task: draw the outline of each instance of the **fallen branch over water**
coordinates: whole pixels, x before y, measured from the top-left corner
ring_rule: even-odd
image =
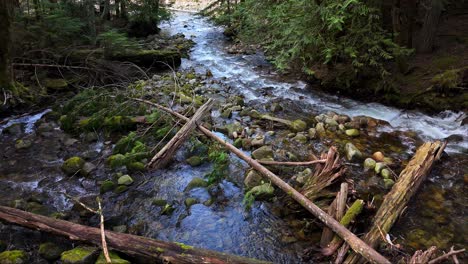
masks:
[[[427,142],[417,149],[415,154],[406,167],[401,173],[397,181],[390,192],[386,195],[382,204],[377,212],[372,225],[368,233],[362,239],[372,247],[376,247],[381,238],[381,232],[388,233],[404,209],[411,198],[416,192],[421,184],[424,180],[432,167],[435,161],[439,160],[446,146],[446,142],[437,141],[435,142]],[[355,254],[351,254],[344,262],[348,264],[361,262],[361,257]]]
[[[273,165],[292,166],[306,166],[321,163],[325,163],[326,161],[326,159],[322,159],[320,160],[316,160],[300,162],[291,162],[273,161],[261,160],[257,161],[261,164],[266,165]]]
[[[145,259],[145,263],[216,263],[220,264],[227,263],[243,263],[247,264],[270,263],[253,259],[236,256],[209,250],[195,248],[187,245],[156,240],[128,234],[105,231],[105,236],[107,240],[107,246],[116,250],[132,256]],[[8,207],[0,206],[0,220],[25,227],[35,229],[53,234],[67,237],[73,240],[83,241],[97,245],[102,245],[101,229],[97,228],[85,226],[62,220],[47,217],[30,213],[20,210]]]
[[[237,156],[245,161],[264,176],[268,178],[274,184],[285,192],[326,225],[347,242],[353,250],[361,255],[372,263],[386,264],[390,264],[391,262],[365,243],[354,234],[304,196],[285,182],[272,172],[263,166],[257,161],[248,156],[243,152],[224,140],[215,135],[214,133],[199,124],[197,128],[207,136],[217,141]],[[158,108],[171,114],[178,118],[187,122],[190,119],[168,108],[147,100],[139,99],[133,99],[136,101],[148,104]]]

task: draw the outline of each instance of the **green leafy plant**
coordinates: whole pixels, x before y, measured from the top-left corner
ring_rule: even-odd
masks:
[[[205,176],[207,179],[209,184],[212,184],[218,182],[226,176],[228,171],[229,161],[229,155],[222,147],[222,146],[214,142],[210,147],[208,156],[208,160],[213,163],[213,169],[210,173]]]

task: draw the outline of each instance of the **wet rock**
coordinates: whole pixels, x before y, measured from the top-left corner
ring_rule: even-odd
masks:
[[[62,252],[66,250],[61,246],[51,242],[47,242],[45,243],[40,244],[38,252],[41,257],[49,261],[54,261],[60,258]]]
[[[112,264],[129,264],[132,263],[128,261],[121,258],[116,252],[110,251],[109,250],[109,255]],[[107,264],[107,262],[103,253],[102,251],[95,263],[96,264]]]
[[[139,171],[143,171],[147,168],[145,168],[145,164],[142,162],[137,161],[127,164],[126,166],[128,170],[134,172]]]
[[[395,183],[392,179],[384,179],[384,185],[386,189],[388,189],[392,188]]]
[[[98,139],[98,134],[95,132],[88,132],[83,135],[83,138],[86,143],[87,142],[96,142]]]
[[[364,168],[367,170],[372,170],[374,169],[376,165],[376,161],[375,160],[371,158],[367,158],[366,160],[365,158],[364,164]]]
[[[345,131],[346,129],[346,128],[343,124],[339,124],[338,129],[341,131]]]
[[[339,115],[337,119],[338,123],[343,124],[350,121],[351,120],[349,116],[343,115]]]
[[[390,179],[391,177],[391,173],[389,169],[385,168],[383,169],[382,169],[380,173],[384,179]]]
[[[32,141],[27,139],[20,139],[16,141],[15,146],[15,147],[17,150],[21,149],[25,149],[31,147],[32,143]]]
[[[247,171],[246,175],[244,179],[244,185],[245,189],[250,189],[261,184],[262,184],[262,176],[256,170],[250,169],[252,170]]]
[[[12,250],[10,251],[5,251],[1,253],[0,254],[0,263],[5,264],[24,264],[28,263],[28,260],[29,258],[25,251],[19,250]]]
[[[317,135],[317,130],[314,128],[310,128],[308,131],[308,135],[310,139],[315,139]]]
[[[67,175],[73,175],[80,171],[84,165],[85,163],[85,161],[81,158],[76,156],[68,159],[64,162],[61,168]]]
[[[352,137],[356,137],[360,135],[360,133],[358,129],[347,129],[346,131],[345,129],[345,134]]]
[[[200,166],[203,162],[203,160],[198,156],[193,156],[187,159],[186,160],[186,161],[189,165],[193,167]]]
[[[242,147],[244,150],[248,150],[251,149],[252,145],[252,139],[248,138],[244,138],[243,140],[242,138]]]
[[[297,238],[295,236],[291,235],[286,235],[281,237],[281,242],[284,243],[288,244],[292,243],[297,242]]]
[[[327,118],[329,117],[325,118],[324,122],[327,126],[328,127],[337,127],[338,125],[338,123],[335,119],[331,118]]]
[[[83,176],[89,176],[95,169],[96,171],[96,167],[93,163],[89,162],[85,162],[83,166],[80,171],[80,174]]]
[[[270,111],[274,113],[279,112],[283,110],[283,107],[278,103],[272,103],[270,107]]]
[[[124,175],[120,177],[119,176],[118,183],[120,185],[124,185],[128,186],[132,184],[135,181],[127,174],[125,175]]]
[[[154,199],[152,202],[153,205],[163,207],[167,204],[168,204],[167,200],[163,199]]]
[[[241,148],[242,147],[242,143],[243,139],[242,138],[238,138],[234,141],[233,145],[237,148]]]
[[[83,159],[88,160],[94,159],[98,157],[99,156],[99,152],[96,150],[89,150],[85,151],[80,155]]]
[[[185,189],[185,191],[189,191],[195,188],[206,187],[210,184],[201,178],[195,177],[189,183]]]
[[[303,121],[299,119],[297,119],[291,123],[290,128],[296,132],[298,132],[305,131],[307,128],[307,124]]]
[[[122,185],[118,186],[118,187],[114,189],[114,193],[119,194],[126,192],[128,190],[128,186],[124,185]]]
[[[252,156],[254,159],[261,160],[273,160],[273,156],[274,154],[272,149],[271,146],[263,146],[259,148],[252,152]]]
[[[360,158],[362,157],[362,153],[361,152],[356,146],[349,142],[345,144],[345,152],[346,156],[349,161],[353,160],[355,158]]]
[[[381,171],[381,170],[385,168],[386,167],[385,163],[381,162],[377,162],[375,166],[374,170],[378,175]]]
[[[4,135],[5,134],[8,134],[16,136],[19,136],[22,132],[22,125],[20,124],[13,124],[3,130]]]
[[[387,165],[392,165],[394,163],[392,158],[388,157],[385,157],[383,160],[383,162]]]
[[[194,198],[189,197],[191,198],[186,198],[184,202],[184,203],[188,210],[192,205],[199,203],[198,202],[198,200]]]
[[[307,137],[302,133],[297,133],[293,139],[293,140],[303,144],[307,143]]]
[[[377,161],[380,162],[382,162],[384,159],[385,158],[383,153],[379,151],[374,153],[373,152],[372,158]]]
[[[175,210],[175,209],[172,205],[168,204],[166,204],[161,211],[161,215],[171,215]]]
[[[18,209],[22,210],[26,210],[27,204],[27,202],[25,200],[21,199],[17,199],[12,202],[12,207]]]
[[[226,118],[231,118],[232,116],[232,112],[233,112],[231,108],[230,108],[223,110],[221,114],[221,117]]]
[[[63,264],[93,264],[97,257],[97,253],[96,255],[97,250],[96,248],[88,247],[77,247],[73,249],[68,251],[63,252],[60,259]]]
[[[257,200],[266,200],[272,198],[274,195],[274,188],[270,183],[266,183],[261,185],[253,187],[251,190],[246,193],[246,196],[252,196]]]
[[[251,146],[254,147],[260,147],[264,145],[265,143],[265,137],[262,135],[260,135],[256,137],[251,141]]]
[[[315,128],[317,133],[320,135],[325,133],[325,128],[323,123],[322,122],[318,122],[320,123],[317,123]]]
[[[110,167],[115,169],[116,168],[124,166],[126,162],[126,159],[124,155],[120,154],[114,154],[116,155],[111,155],[107,160],[108,163]]]
[[[115,184],[113,181],[109,180],[106,180],[102,182],[100,186],[100,192],[101,194],[105,193],[114,189],[116,185]]]

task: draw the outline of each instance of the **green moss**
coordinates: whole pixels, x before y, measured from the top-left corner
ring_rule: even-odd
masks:
[[[94,254],[95,256],[96,249],[95,248],[83,247],[77,247],[71,250],[67,251],[66,251],[61,254],[61,260],[63,264],[85,264],[91,262],[95,259]]]
[[[158,253],[162,253],[166,251],[165,250],[159,247],[157,247],[156,250]]]
[[[100,192],[101,194],[105,193],[114,189],[116,185],[115,184],[113,181],[109,180],[106,180],[102,182],[100,186]]]
[[[28,257],[26,253],[24,251],[20,250],[13,250],[9,251],[5,251],[1,253],[0,254],[0,263],[5,264],[26,264],[28,259]]]
[[[189,191],[195,188],[203,187],[207,187],[209,185],[208,182],[200,178],[196,177],[189,182],[189,183],[185,189],[185,191]]]
[[[432,84],[439,89],[445,91],[456,88],[461,81],[460,71],[459,69],[457,70],[448,70],[444,72],[433,77],[431,81]]]
[[[116,155],[111,155],[107,160],[107,161],[111,168],[115,168],[123,166],[126,164],[126,158],[124,155],[120,154],[114,154]]]
[[[152,204],[156,206],[160,206],[162,207],[166,205],[167,203],[167,201],[163,199],[154,199],[152,202]]]
[[[440,70],[445,70],[450,68],[459,63],[461,58],[449,55],[445,56],[441,56],[437,57],[433,60],[432,65],[436,68]]]
[[[189,158],[186,161],[187,163],[193,167],[200,166],[203,162],[203,160],[198,156],[193,156]]]
[[[40,244],[38,252],[40,256],[49,261],[53,261],[58,259],[59,257],[60,259],[61,254],[64,250],[62,247],[54,243],[48,242]]]
[[[50,89],[55,90],[60,90],[64,89],[68,87],[68,83],[66,80],[62,79],[46,79],[44,82],[44,86]]]
[[[194,247],[189,245],[183,244],[185,243],[175,242],[175,244],[176,244],[182,248],[184,250],[189,250],[194,249]]]
[[[114,193],[119,194],[120,194],[128,190],[128,187],[124,185],[119,185],[118,187],[114,189]]]
[[[185,199],[184,203],[187,208],[189,208],[193,205],[198,203],[198,200],[194,198],[188,198],[186,199]]]
[[[133,172],[141,171],[145,171],[146,169],[145,164],[141,162],[137,161],[136,162],[132,162],[128,164],[127,165],[127,169]]]
[[[346,227],[347,226],[351,223],[351,221],[355,219],[357,215],[358,215],[362,212],[364,203],[363,200],[356,200],[349,209],[348,209],[343,217],[340,222],[342,225]]]
[[[111,260],[112,264],[130,264],[130,262],[121,258],[116,252],[110,251],[109,252],[109,256]],[[107,264],[104,254],[103,255],[102,251],[95,263],[96,264]]]
[[[85,163],[85,162],[82,158],[75,156],[66,160],[62,166],[62,170],[68,175],[73,175],[82,169],[82,168]]]

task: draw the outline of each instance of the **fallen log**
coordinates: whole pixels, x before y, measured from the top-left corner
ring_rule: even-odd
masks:
[[[209,250],[195,248],[190,246],[181,244],[156,240],[133,235],[109,231],[105,231],[105,235],[108,247],[137,258],[143,258],[146,263],[241,263],[249,264],[268,263],[268,262],[227,254]],[[101,246],[101,232],[99,228],[89,227],[66,221],[39,215],[8,207],[0,206],[0,220],[25,227],[34,229],[53,234],[67,237],[73,240],[83,241],[89,243]]]
[[[401,173],[397,181],[389,193],[385,195],[384,200],[382,204],[375,215],[373,223],[370,229],[362,239],[372,247],[376,247],[382,237],[381,232],[388,233],[395,222],[403,211],[411,197],[415,194],[419,187],[426,177],[432,167],[434,162],[438,161],[446,146],[446,142],[437,141],[435,142],[427,142],[417,149],[415,154],[406,167]],[[350,264],[355,263],[360,263],[364,261],[361,257],[353,253],[347,257],[344,263]]]
[[[211,98],[206,103],[199,108],[192,117],[176,134],[151,160],[147,165],[148,168],[156,169],[164,167],[171,160],[173,156],[175,151],[182,145],[190,134],[196,127],[198,123],[211,108],[214,102]]]
[[[289,195],[311,213],[320,220],[348,243],[353,250],[364,257],[372,263],[386,264],[390,264],[391,262],[365,243],[354,234],[325,212],[299,192],[293,188],[272,172],[263,166],[257,161],[248,156],[243,152],[224,140],[215,135],[214,133],[199,124],[197,128],[207,136],[217,141],[237,156],[245,161],[264,176],[268,178],[270,181]],[[133,99],[136,101],[142,102],[154,106],[175,116],[185,121],[189,121],[188,118],[168,108],[143,99]]]
[[[341,220],[345,213],[346,208],[346,204],[348,192],[348,183],[344,182],[342,184],[341,182],[340,190],[337,194],[335,199],[332,203],[329,208],[328,213],[332,216],[338,221],[342,221]],[[323,248],[327,247],[333,238],[334,234],[333,234],[332,230],[327,227],[325,227],[322,232],[321,240],[319,245]]]

